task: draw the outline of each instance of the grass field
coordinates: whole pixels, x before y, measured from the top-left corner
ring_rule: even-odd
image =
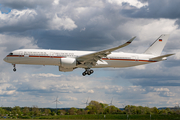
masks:
[[[180,119],[134,119],[137,120],[180,120]],[[71,119],[52,119],[55,120],[73,120]],[[25,119],[28,120],[40,120],[38,119]],[[105,119],[108,120],[120,120],[118,119]],[[120,119],[123,120],[135,120],[133,119]],[[40,119],[43,120],[50,120],[48,119]],[[73,119],[76,120],[83,120],[81,119]],[[98,120],[96,119],[88,119],[91,120]],[[97,119],[100,120],[106,120],[104,119]],[[11,119],[5,119],[8,120],[13,120]],[[21,120],[25,120],[23,119],[18,119]]]
[[[104,115],[100,114],[102,115],[71,115],[55,116],[48,116],[36,117],[39,119],[67,119],[65,120],[72,119],[80,120],[85,119],[92,119],[90,120],[97,119],[95,120],[99,119],[104,120],[102,119],[113,120],[119,119],[124,120],[128,120],[126,119],[131,120],[180,120],[180,115],[151,115],[151,118],[150,115],[128,115],[128,118],[126,114],[116,114],[112,115],[114,114],[105,115],[105,118]]]
[[[151,118],[147,119],[139,119],[141,118],[132,119],[128,118],[130,119],[125,118],[127,119],[97,119],[100,120],[180,120],[180,118],[172,118],[158,119],[151,119],[153,118],[149,119]],[[73,119],[68,119],[61,118],[57,119],[50,119],[53,120],[71,120]],[[25,119],[28,120],[50,120],[48,119]],[[72,120],[81,120],[84,118],[79,119],[75,119],[75,118]],[[98,120],[96,119],[88,119],[91,120]],[[5,119],[8,120],[13,120],[11,119]],[[23,119],[18,119],[21,120],[25,120]]]
[[[47,120],[51,119],[56,120],[73,120],[71,119],[78,120],[86,119],[93,120],[98,120],[96,119],[102,120],[106,120],[104,119],[109,120],[180,120],[180,115],[151,115],[151,118],[150,115],[128,115],[128,116],[125,114],[108,114],[104,116],[105,115],[101,114],[99,115],[66,115],[50,116],[46,116],[34,117],[30,119],[26,119],[27,120]],[[13,120],[8,118],[8,119],[5,120]],[[25,117],[23,118],[25,119]],[[17,119],[19,119],[18,117]]]

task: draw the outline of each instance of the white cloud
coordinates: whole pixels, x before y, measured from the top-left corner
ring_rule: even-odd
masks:
[[[180,49],[177,49],[170,51],[175,54],[172,56],[175,60],[180,60]],[[177,44],[178,44],[178,43],[177,42]]]
[[[140,1],[136,0],[107,0],[109,3],[114,4],[122,5],[123,2],[129,3],[129,4],[138,8],[140,8],[144,6],[148,5],[148,3],[141,3]]]
[[[4,83],[6,84],[1,84],[0,87],[1,88],[0,91],[0,95],[3,95],[1,96],[6,95],[10,96],[10,95],[14,96],[16,94],[16,90],[11,90],[12,88],[12,85],[10,84]],[[10,87],[11,89],[9,89]],[[13,87],[13,89],[14,89],[14,88]]]
[[[58,5],[59,4],[59,0],[54,0],[52,4],[54,5]]]
[[[94,90],[88,90],[88,93],[94,93]]]
[[[6,51],[11,52],[9,51],[21,48],[27,48],[25,49],[31,48],[31,49],[35,48],[39,48],[36,44],[36,42],[33,37],[25,37],[12,35],[0,34],[0,47],[3,51],[3,52]],[[2,52],[0,53],[2,54]],[[6,54],[8,54],[7,52]]]
[[[10,90],[12,91],[7,91],[6,95],[7,93],[7,95],[11,95],[15,93],[15,90]]]
[[[142,70],[146,68],[145,65],[141,65],[139,66],[135,66],[136,69]]]
[[[68,96],[67,99],[70,100],[76,101],[78,99],[75,97]]]
[[[85,27],[81,29],[80,32],[85,31],[87,29]]]
[[[33,78],[34,76],[37,77],[60,77],[62,75],[57,75],[50,73],[45,73],[47,74],[43,73],[38,73],[40,74],[32,74]]]
[[[169,92],[169,89],[167,88],[154,88],[154,91],[160,92],[163,91]]]
[[[162,34],[169,34],[173,32],[177,29],[177,27],[179,26],[175,25],[174,24],[176,20],[172,19],[154,19],[153,21],[152,19],[150,23],[150,21],[142,26],[140,31],[139,36],[141,39],[142,40],[149,38],[153,39],[152,38],[154,37],[154,40],[156,40],[156,38]],[[152,31],[156,31],[157,29],[157,32],[155,33]],[[152,32],[147,32],[147,31],[151,31]],[[147,19],[142,20],[144,21]],[[157,36],[154,35],[159,35]]]
[[[175,93],[169,92],[164,92],[163,95],[166,96],[170,97],[175,96]]]
[[[1,19],[0,23],[0,27],[8,26],[12,26],[10,27],[20,25],[24,25],[28,26],[28,25],[30,26],[31,21],[33,21],[37,15],[36,11],[31,9],[21,10],[22,11],[13,9],[12,11],[11,9],[11,12],[7,14],[4,14],[0,13],[0,19]]]
[[[72,30],[76,28],[77,28],[77,26],[74,21],[70,18],[66,17],[61,17],[63,18],[58,17],[56,13],[53,19],[49,21],[49,28],[53,30],[62,30],[60,29],[68,30]]]

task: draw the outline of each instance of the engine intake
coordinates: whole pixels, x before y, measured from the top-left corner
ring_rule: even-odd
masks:
[[[74,58],[61,58],[60,61],[60,66],[66,68],[72,68],[76,67],[76,59]]]

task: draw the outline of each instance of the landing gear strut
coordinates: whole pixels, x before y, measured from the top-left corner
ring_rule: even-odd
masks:
[[[82,74],[83,76],[87,75],[91,75],[94,71],[90,69],[86,69]]]
[[[16,69],[16,64],[13,64],[13,68],[14,66],[13,70],[15,73]]]

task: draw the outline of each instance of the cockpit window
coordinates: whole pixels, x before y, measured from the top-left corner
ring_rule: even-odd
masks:
[[[13,53],[9,53],[9,55],[13,55]]]

